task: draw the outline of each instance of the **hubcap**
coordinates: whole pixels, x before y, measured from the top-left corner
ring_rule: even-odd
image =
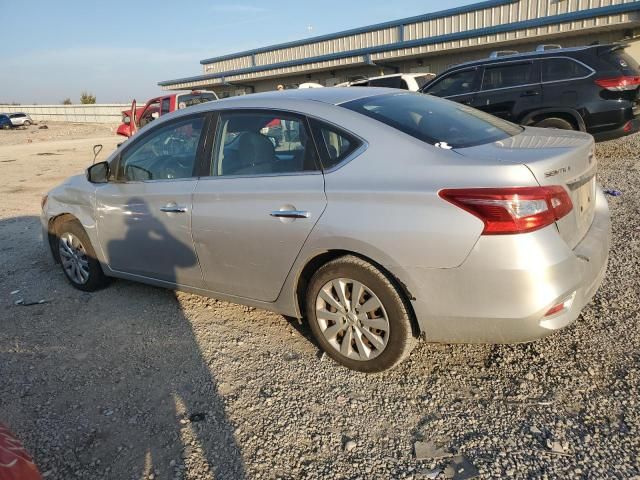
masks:
[[[389,336],[390,326],[386,312],[382,303],[372,290],[360,282],[351,279],[339,278],[326,283],[319,292],[316,301],[316,316],[318,324],[325,338],[333,348],[347,358],[363,361],[371,360],[381,354],[387,346]]]
[[[60,257],[63,268],[70,279],[77,284],[85,284],[89,278],[89,263],[85,248],[79,239],[71,233],[66,232],[60,237],[59,244],[59,249]]]

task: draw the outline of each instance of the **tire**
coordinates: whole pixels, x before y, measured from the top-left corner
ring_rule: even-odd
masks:
[[[2,128],[4,130],[9,130],[11,127],[8,125],[3,125]]]
[[[32,123],[30,121],[26,120],[23,124],[23,126],[28,127],[32,125]]]
[[[351,369],[368,373],[384,371],[398,365],[411,351],[415,342],[412,328],[410,308],[398,289],[386,275],[363,259],[350,255],[335,259],[320,267],[310,280],[306,294],[306,315],[315,338],[324,352],[337,362]],[[350,304],[355,291],[360,293],[357,312]]]
[[[549,117],[551,118],[546,118],[534,124],[535,127],[546,128],[553,128],[565,130],[577,130],[572,123],[564,119],[555,117]]]
[[[67,220],[56,225],[56,255],[59,259],[64,275],[72,286],[80,290],[89,292],[97,290],[107,285],[109,279],[104,274],[101,266],[96,257],[95,252],[84,229],[77,220]]]

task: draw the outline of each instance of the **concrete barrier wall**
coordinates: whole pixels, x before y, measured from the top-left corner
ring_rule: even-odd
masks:
[[[130,109],[130,104],[104,104],[82,105],[0,105],[0,113],[24,112],[30,115],[34,121],[49,121],[83,123],[106,123],[117,124],[121,122],[121,111]]]

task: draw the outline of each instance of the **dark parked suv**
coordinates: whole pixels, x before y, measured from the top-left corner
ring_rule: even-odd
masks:
[[[446,98],[475,107],[518,124],[587,131],[599,141],[611,139],[630,134],[640,130],[640,100],[638,96],[640,84],[640,67],[636,61],[624,52],[625,45],[619,44],[609,44],[570,48],[560,48],[556,46],[541,46],[534,52],[523,53],[509,52],[505,55],[495,52],[490,58],[454,66],[423,87],[422,92]]]

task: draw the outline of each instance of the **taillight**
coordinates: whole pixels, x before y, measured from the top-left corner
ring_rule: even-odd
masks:
[[[601,87],[611,91],[619,91],[634,90],[640,86],[640,76],[619,76],[621,77],[609,78],[595,80],[595,83]]]
[[[439,192],[440,197],[474,215],[484,222],[483,235],[490,235],[513,234],[531,232],[545,227],[552,224],[570,212],[573,207],[571,200],[566,190],[560,186],[545,186],[541,187],[476,188],[464,189],[444,189]]]

